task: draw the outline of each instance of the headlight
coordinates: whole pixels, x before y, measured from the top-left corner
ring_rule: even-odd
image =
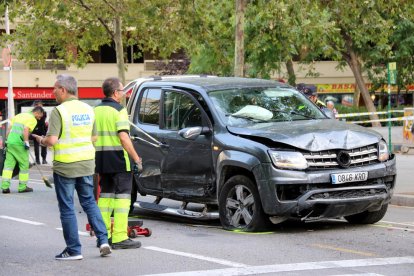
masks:
[[[381,140],[378,145],[378,157],[379,161],[383,162],[389,159],[389,153],[387,145],[385,141]]]
[[[307,168],[308,168],[308,164],[306,160],[302,154],[298,152],[282,151],[275,151],[271,150],[270,149],[269,154],[274,165],[279,168],[286,169],[296,169],[303,170]]]

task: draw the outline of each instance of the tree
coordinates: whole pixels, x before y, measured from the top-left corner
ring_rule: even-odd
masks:
[[[164,57],[181,48],[184,43],[175,36],[180,27],[180,19],[177,8],[179,1],[155,0],[118,0],[114,1],[102,0],[78,0],[44,1],[23,0],[15,1],[13,6],[14,14],[14,19],[18,21],[13,37],[17,49],[16,53],[19,59],[28,62],[37,62],[44,64],[52,49],[56,62],[62,62],[67,65],[75,64],[79,67],[85,66],[87,62],[91,61],[91,52],[99,50],[100,46],[114,42],[117,60],[118,75],[121,80],[125,82],[124,45],[137,45],[141,51],[158,52],[160,56]]]
[[[373,70],[369,68],[364,64],[369,64],[373,60],[378,60],[378,56],[383,57],[383,60],[388,61],[392,58],[392,52],[390,38],[393,33],[394,25],[392,18],[395,18],[398,13],[404,14],[404,7],[410,6],[406,1],[398,0],[390,1],[386,0],[368,1],[351,1],[321,0],[319,4],[322,11],[328,12],[337,29],[337,33],[331,36],[330,41],[330,45],[338,54],[336,60],[344,62],[350,67],[353,73],[358,87],[366,107],[369,112],[375,112],[376,110],[362,76],[364,71]],[[378,120],[378,115],[371,113],[370,120]],[[373,122],[372,126],[381,126],[380,122]]]

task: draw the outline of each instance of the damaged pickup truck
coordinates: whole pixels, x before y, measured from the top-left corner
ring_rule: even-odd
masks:
[[[138,79],[127,85],[125,89],[133,89],[128,105],[132,128],[130,132],[135,148],[143,160],[143,172],[134,178],[134,190],[132,194],[134,207],[198,219],[219,219],[224,229],[236,229],[242,231],[257,231],[266,229],[270,222],[278,223],[290,218],[298,218],[304,221],[343,217],[350,223],[368,224],[378,222],[385,214],[393,192],[396,180],[396,161],[380,134],[367,128],[331,119],[329,112],[322,111],[303,95],[289,85],[273,81],[256,79],[202,76],[169,76]],[[181,201],[176,209],[160,204],[163,198]],[[135,201],[138,193],[142,195],[157,196],[154,202]],[[196,212],[188,207],[190,202],[200,204],[203,208]]]

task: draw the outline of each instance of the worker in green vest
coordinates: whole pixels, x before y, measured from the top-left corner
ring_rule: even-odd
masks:
[[[101,193],[98,202],[108,233],[108,237],[112,245],[112,249],[124,249],[139,248],[142,243],[129,239],[127,234],[128,222],[128,216],[131,200],[132,178],[132,171],[139,173],[142,169],[141,160],[134,148],[129,136],[129,123],[127,111],[120,103],[124,95],[123,86],[118,78],[109,78],[104,81],[102,86],[105,97],[99,105],[95,107],[95,115],[98,137],[95,143],[96,155],[96,167],[95,171],[99,174]],[[113,211],[113,227],[111,227],[111,215]],[[132,159],[133,163],[129,160]]]
[[[52,110],[49,121],[49,127],[46,136],[32,135],[41,146],[53,147],[54,154],[53,159],[53,176],[60,215],[61,224],[66,245],[65,249],[59,254],[55,256],[55,260],[63,261],[80,260],[84,259],[81,253],[82,247],[80,241],[74,201],[74,191],[76,190],[79,202],[88,219],[95,233],[101,257],[109,255],[111,251],[108,241],[106,228],[93,194],[93,179],[95,160],[95,150],[93,143],[97,137],[93,107],[77,99],[78,91],[78,85],[76,80],[73,76],[62,74],[56,76],[53,92],[58,106]]]
[[[6,157],[2,174],[2,193],[6,194],[10,193],[10,183],[15,166],[18,164],[19,170],[19,180],[18,193],[33,192],[33,189],[27,186],[27,184],[29,177],[29,151],[30,147],[29,142],[29,136],[37,124],[37,120],[43,117],[44,111],[42,107],[35,107],[31,112],[18,114],[13,118],[7,132],[6,149]]]

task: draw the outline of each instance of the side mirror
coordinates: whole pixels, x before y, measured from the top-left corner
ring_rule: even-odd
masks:
[[[185,128],[180,130],[178,133],[180,136],[186,139],[193,140],[197,139],[200,135],[204,135],[212,133],[211,132],[211,130],[209,128],[205,127],[188,127],[190,128]]]
[[[324,107],[320,109],[322,110],[322,111],[328,118],[332,119],[336,119],[335,116],[335,114],[328,108]]]

